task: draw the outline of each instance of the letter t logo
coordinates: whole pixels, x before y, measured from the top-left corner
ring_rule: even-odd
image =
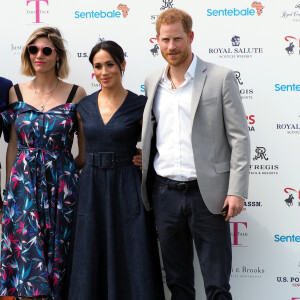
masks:
[[[27,7],[29,3],[33,1],[33,2],[37,3],[35,4],[36,8],[36,22],[33,23],[41,23],[40,20],[40,1],[46,2],[48,6],[48,0],[27,0]]]
[[[230,222],[230,224],[233,224],[233,244],[231,245],[236,246],[241,246],[241,244],[238,244],[238,232],[239,224],[243,224],[247,229],[247,222]]]

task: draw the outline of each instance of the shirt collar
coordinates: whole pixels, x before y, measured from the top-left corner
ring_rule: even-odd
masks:
[[[197,62],[197,58],[196,55],[193,54],[193,59],[187,71],[184,76],[185,78],[185,80],[192,79],[193,79],[195,75]],[[167,65],[163,73],[160,81],[162,82],[164,81],[169,83],[168,74],[169,65]]]

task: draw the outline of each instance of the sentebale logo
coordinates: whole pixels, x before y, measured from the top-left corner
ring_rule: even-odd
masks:
[[[30,2],[35,2],[36,17],[36,21],[32,23],[43,23],[40,20],[40,2],[45,2],[48,6],[48,3],[49,5],[48,0],[27,0],[27,7]]]
[[[240,9],[234,8],[229,9],[225,8],[219,10],[207,9],[207,16],[211,17],[217,17],[228,16],[233,17],[240,16],[244,17],[245,16],[253,16],[256,14],[260,17],[262,13],[265,6],[263,6],[261,2],[254,1],[251,5],[251,8]]]

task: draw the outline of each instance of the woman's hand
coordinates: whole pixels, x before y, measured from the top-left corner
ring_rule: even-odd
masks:
[[[138,166],[142,171],[142,151],[141,149],[137,149],[137,154],[134,156],[132,162],[133,160],[134,165]]]

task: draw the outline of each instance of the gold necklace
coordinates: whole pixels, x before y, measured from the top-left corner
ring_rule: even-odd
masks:
[[[168,78],[170,79],[171,83],[172,89],[177,89],[176,86],[173,81],[170,73],[170,67],[168,70]]]
[[[58,77],[58,80],[55,86],[52,90],[48,92],[44,92],[42,93],[37,91],[36,86],[35,77],[34,80],[34,93],[38,96],[39,100],[41,103],[40,107],[42,112],[43,112],[48,101],[53,93],[56,89],[59,83],[60,79]],[[48,95],[48,96],[45,102],[42,102],[41,98],[39,97],[42,95]]]

